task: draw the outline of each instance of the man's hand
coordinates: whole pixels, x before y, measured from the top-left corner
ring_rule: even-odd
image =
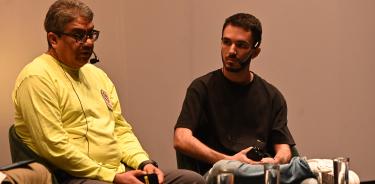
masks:
[[[244,149],[232,156],[229,156],[224,159],[231,160],[237,160],[245,163],[252,164],[257,164],[261,162],[257,162],[250,159],[246,156],[246,153],[252,149],[254,147],[247,147],[249,148]]]
[[[123,172],[125,173],[120,173],[116,174],[113,183],[116,184],[143,184],[142,182],[137,179],[137,177],[139,177],[143,175],[148,174],[144,171],[138,170],[130,170],[132,171]]]
[[[164,181],[164,174],[160,169],[156,167],[152,164],[148,164],[144,166],[143,170],[148,174],[155,173],[158,177],[159,184],[162,184]]]
[[[287,144],[275,144],[274,148],[276,153],[275,157],[273,158],[270,157],[264,158],[259,162],[264,163],[271,163],[276,164],[274,163],[283,164],[289,163],[292,156],[291,153],[290,146]]]
[[[278,163],[274,158],[270,157],[265,157],[267,158],[262,158],[262,161],[261,159],[260,163],[265,164],[266,163],[270,163],[274,164]]]

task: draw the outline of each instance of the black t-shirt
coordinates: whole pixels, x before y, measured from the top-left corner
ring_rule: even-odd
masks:
[[[194,80],[188,88],[181,112],[175,127],[176,128],[182,127],[191,129],[195,137],[208,146],[213,149],[226,154],[232,155],[250,146],[257,146],[269,153],[273,154],[273,144],[284,144],[295,145],[294,141],[287,126],[287,106],[284,98],[280,92],[272,85],[255,74],[252,82],[246,85],[242,85],[232,82],[225,77],[220,69],[219,69]]]

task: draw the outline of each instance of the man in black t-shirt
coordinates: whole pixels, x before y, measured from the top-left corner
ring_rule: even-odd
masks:
[[[290,147],[295,145],[294,141],[287,126],[287,108],[285,100],[281,93],[272,85],[250,70],[250,61],[260,53],[260,47],[262,31],[260,20],[249,14],[239,13],[226,18],[222,32],[221,52],[223,67],[194,80],[188,88],[181,112],[175,127],[174,140],[174,146],[177,152],[178,159],[185,158],[190,166],[179,165],[180,168],[191,169],[203,174],[216,162],[223,159],[240,161],[246,163],[277,163],[281,164],[288,163],[291,159],[291,151]],[[250,160],[246,155],[254,146],[258,147],[263,151],[271,155],[258,161]]]

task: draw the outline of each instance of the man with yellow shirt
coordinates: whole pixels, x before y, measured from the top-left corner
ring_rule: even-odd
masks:
[[[156,173],[160,183],[203,183],[201,176],[193,172],[184,170],[175,170],[164,174],[157,166],[156,162],[152,161],[142,148],[138,140],[132,131],[132,127],[128,124],[122,115],[119,101],[114,84],[103,71],[88,62],[93,52],[94,42],[99,38],[99,31],[94,29],[93,18],[93,13],[89,7],[80,1],[72,0],[58,0],[51,5],[45,19],[44,26],[47,33],[48,51],[36,58],[23,69],[17,78],[13,95],[16,113],[15,118],[15,125],[16,133],[27,146],[40,157],[46,160],[53,166],[63,171],[64,174],[57,174],[58,180],[64,183],[135,183],[142,183],[136,178],[147,173]],[[125,165],[135,169],[130,171],[126,170]]]

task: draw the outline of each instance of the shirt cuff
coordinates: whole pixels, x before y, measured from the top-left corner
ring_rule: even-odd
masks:
[[[109,169],[102,166],[102,167],[99,168],[98,176],[98,180],[105,181],[111,183],[113,183],[113,181],[115,177],[116,173],[115,170]]]

